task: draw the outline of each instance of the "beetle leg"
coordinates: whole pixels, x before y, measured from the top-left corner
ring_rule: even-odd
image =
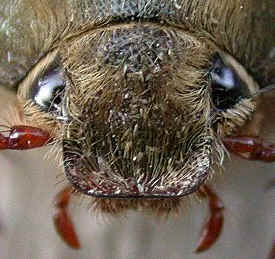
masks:
[[[275,145],[273,144],[268,143],[257,137],[241,136],[238,136],[234,137],[226,137],[222,140],[226,148],[231,152],[243,158],[250,160],[257,160],[267,162],[274,162],[275,160]]]
[[[51,141],[50,135],[48,132],[36,127],[18,125],[8,128],[6,136],[0,132],[0,149],[7,149],[22,150],[36,148],[45,145]],[[54,217],[54,221],[56,229],[59,234],[67,244],[73,248],[78,249],[80,248],[80,244],[76,235],[73,224],[69,216],[67,209],[70,200],[72,189],[69,186],[56,195],[56,207],[58,210],[57,214]]]
[[[202,252],[210,248],[216,241],[219,237],[223,228],[224,217],[223,212],[224,208],[224,204],[216,194],[216,193],[212,191],[209,187],[205,186],[204,186],[200,188],[200,193],[204,197],[208,198],[209,202],[210,215],[205,224],[200,238],[199,243],[195,251],[197,253]]]
[[[35,148],[40,147],[48,143],[51,139],[50,134],[46,131],[43,130],[39,128],[28,126],[19,125],[11,127],[6,131],[4,131],[0,132],[0,150],[3,149],[9,149],[22,150]],[[5,132],[6,134],[3,133]]]
[[[56,195],[56,200],[55,205],[58,210],[57,212],[54,216],[54,222],[56,230],[60,236],[71,248],[78,249],[81,247],[72,222],[67,210],[70,200],[72,192],[72,188],[70,187],[66,187]]]

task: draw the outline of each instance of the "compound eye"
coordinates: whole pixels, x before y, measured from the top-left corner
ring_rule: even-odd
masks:
[[[65,82],[64,78],[63,73],[60,68],[57,68],[49,70],[40,77],[32,88],[31,95],[32,100],[37,104],[39,105],[41,109],[50,112],[56,112],[60,111],[61,107],[62,99],[65,86]]]
[[[216,55],[213,62],[213,65],[210,71],[210,76],[212,93],[212,99],[215,107],[221,110],[226,110],[231,108],[240,101],[240,100],[249,96],[249,91],[245,83],[241,80],[239,76],[236,72],[231,66],[224,64],[224,63],[219,55]]]

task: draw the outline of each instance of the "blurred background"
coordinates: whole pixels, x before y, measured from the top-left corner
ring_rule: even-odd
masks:
[[[237,259],[265,259],[270,251],[275,233],[275,188],[267,188],[268,184],[275,179],[275,164],[267,164],[242,160],[233,156],[225,162],[225,172],[214,177],[211,181],[211,185],[223,201],[226,207],[225,212],[225,224],[223,232],[217,243],[209,250],[200,254],[193,253],[200,236],[202,226],[208,214],[207,205],[207,200],[198,201],[194,199],[187,198],[186,206],[183,206],[181,214],[177,217],[161,220],[138,212],[130,211],[125,217],[109,218],[96,215],[87,207],[90,200],[75,198],[70,206],[70,213],[74,222],[82,247],[79,251],[73,250],[66,245],[55,232],[52,217],[55,212],[54,197],[66,184],[62,175],[62,170],[58,168],[56,161],[44,159],[50,148],[43,148],[30,151],[0,151],[0,259],[68,259],[72,258],[119,259],[208,259],[212,258]],[[4,113],[8,110],[14,99],[14,95],[0,88],[0,118],[5,117]]]

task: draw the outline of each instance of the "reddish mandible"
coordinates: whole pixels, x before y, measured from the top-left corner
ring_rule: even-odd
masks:
[[[210,213],[209,217],[204,225],[199,243],[195,251],[198,252],[202,252],[210,248],[217,240],[220,235],[223,228],[224,218],[223,212],[224,210],[224,204],[214,191],[209,187],[205,185],[198,190],[202,197],[208,198],[209,202],[209,209]],[[43,146],[51,142],[51,137],[49,133],[39,128],[21,125],[17,125],[7,129],[6,134],[0,133],[0,149],[7,149],[22,150],[35,148]],[[265,162],[275,162],[275,145],[265,142],[258,137],[248,136],[234,136],[232,137],[225,137],[223,140],[225,147],[232,153],[249,160],[257,160]],[[65,187],[56,197],[56,207],[58,211],[54,217],[55,228],[61,237],[71,248],[78,249],[81,247],[72,222],[68,214],[67,208],[70,201],[72,191],[72,187]]]

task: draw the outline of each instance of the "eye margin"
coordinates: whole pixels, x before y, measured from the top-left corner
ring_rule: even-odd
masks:
[[[224,112],[235,107],[238,103],[245,99],[248,99],[252,97],[253,93],[257,92],[259,88],[258,84],[254,80],[247,72],[242,65],[237,62],[234,58],[225,52],[220,51],[213,54],[211,62],[212,64],[208,71],[208,78],[213,105],[217,111]],[[224,85],[220,84],[223,83]]]
[[[58,70],[60,74],[62,74],[64,85],[63,83],[63,88],[67,87],[66,86],[66,81],[64,77],[64,73],[60,64],[58,53],[58,49],[55,49],[49,52],[36,63],[26,75],[18,84],[18,88],[17,93],[18,98],[24,102],[30,102],[34,104],[43,112],[49,113],[58,117],[60,112],[52,109],[52,99],[49,103],[48,107],[42,105],[35,101],[35,92],[37,92],[38,85],[40,80],[44,80],[42,79],[48,76],[46,75],[53,72],[51,71]],[[60,92],[59,95],[60,97]]]
[[[36,83],[31,87],[30,92],[30,96],[33,101],[39,106],[41,110],[52,113],[59,112],[60,110],[60,105],[62,102],[62,95],[64,91],[66,85],[62,69],[58,66],[51,66],[45,71],[44,71],[43,75],[36,79]]]

